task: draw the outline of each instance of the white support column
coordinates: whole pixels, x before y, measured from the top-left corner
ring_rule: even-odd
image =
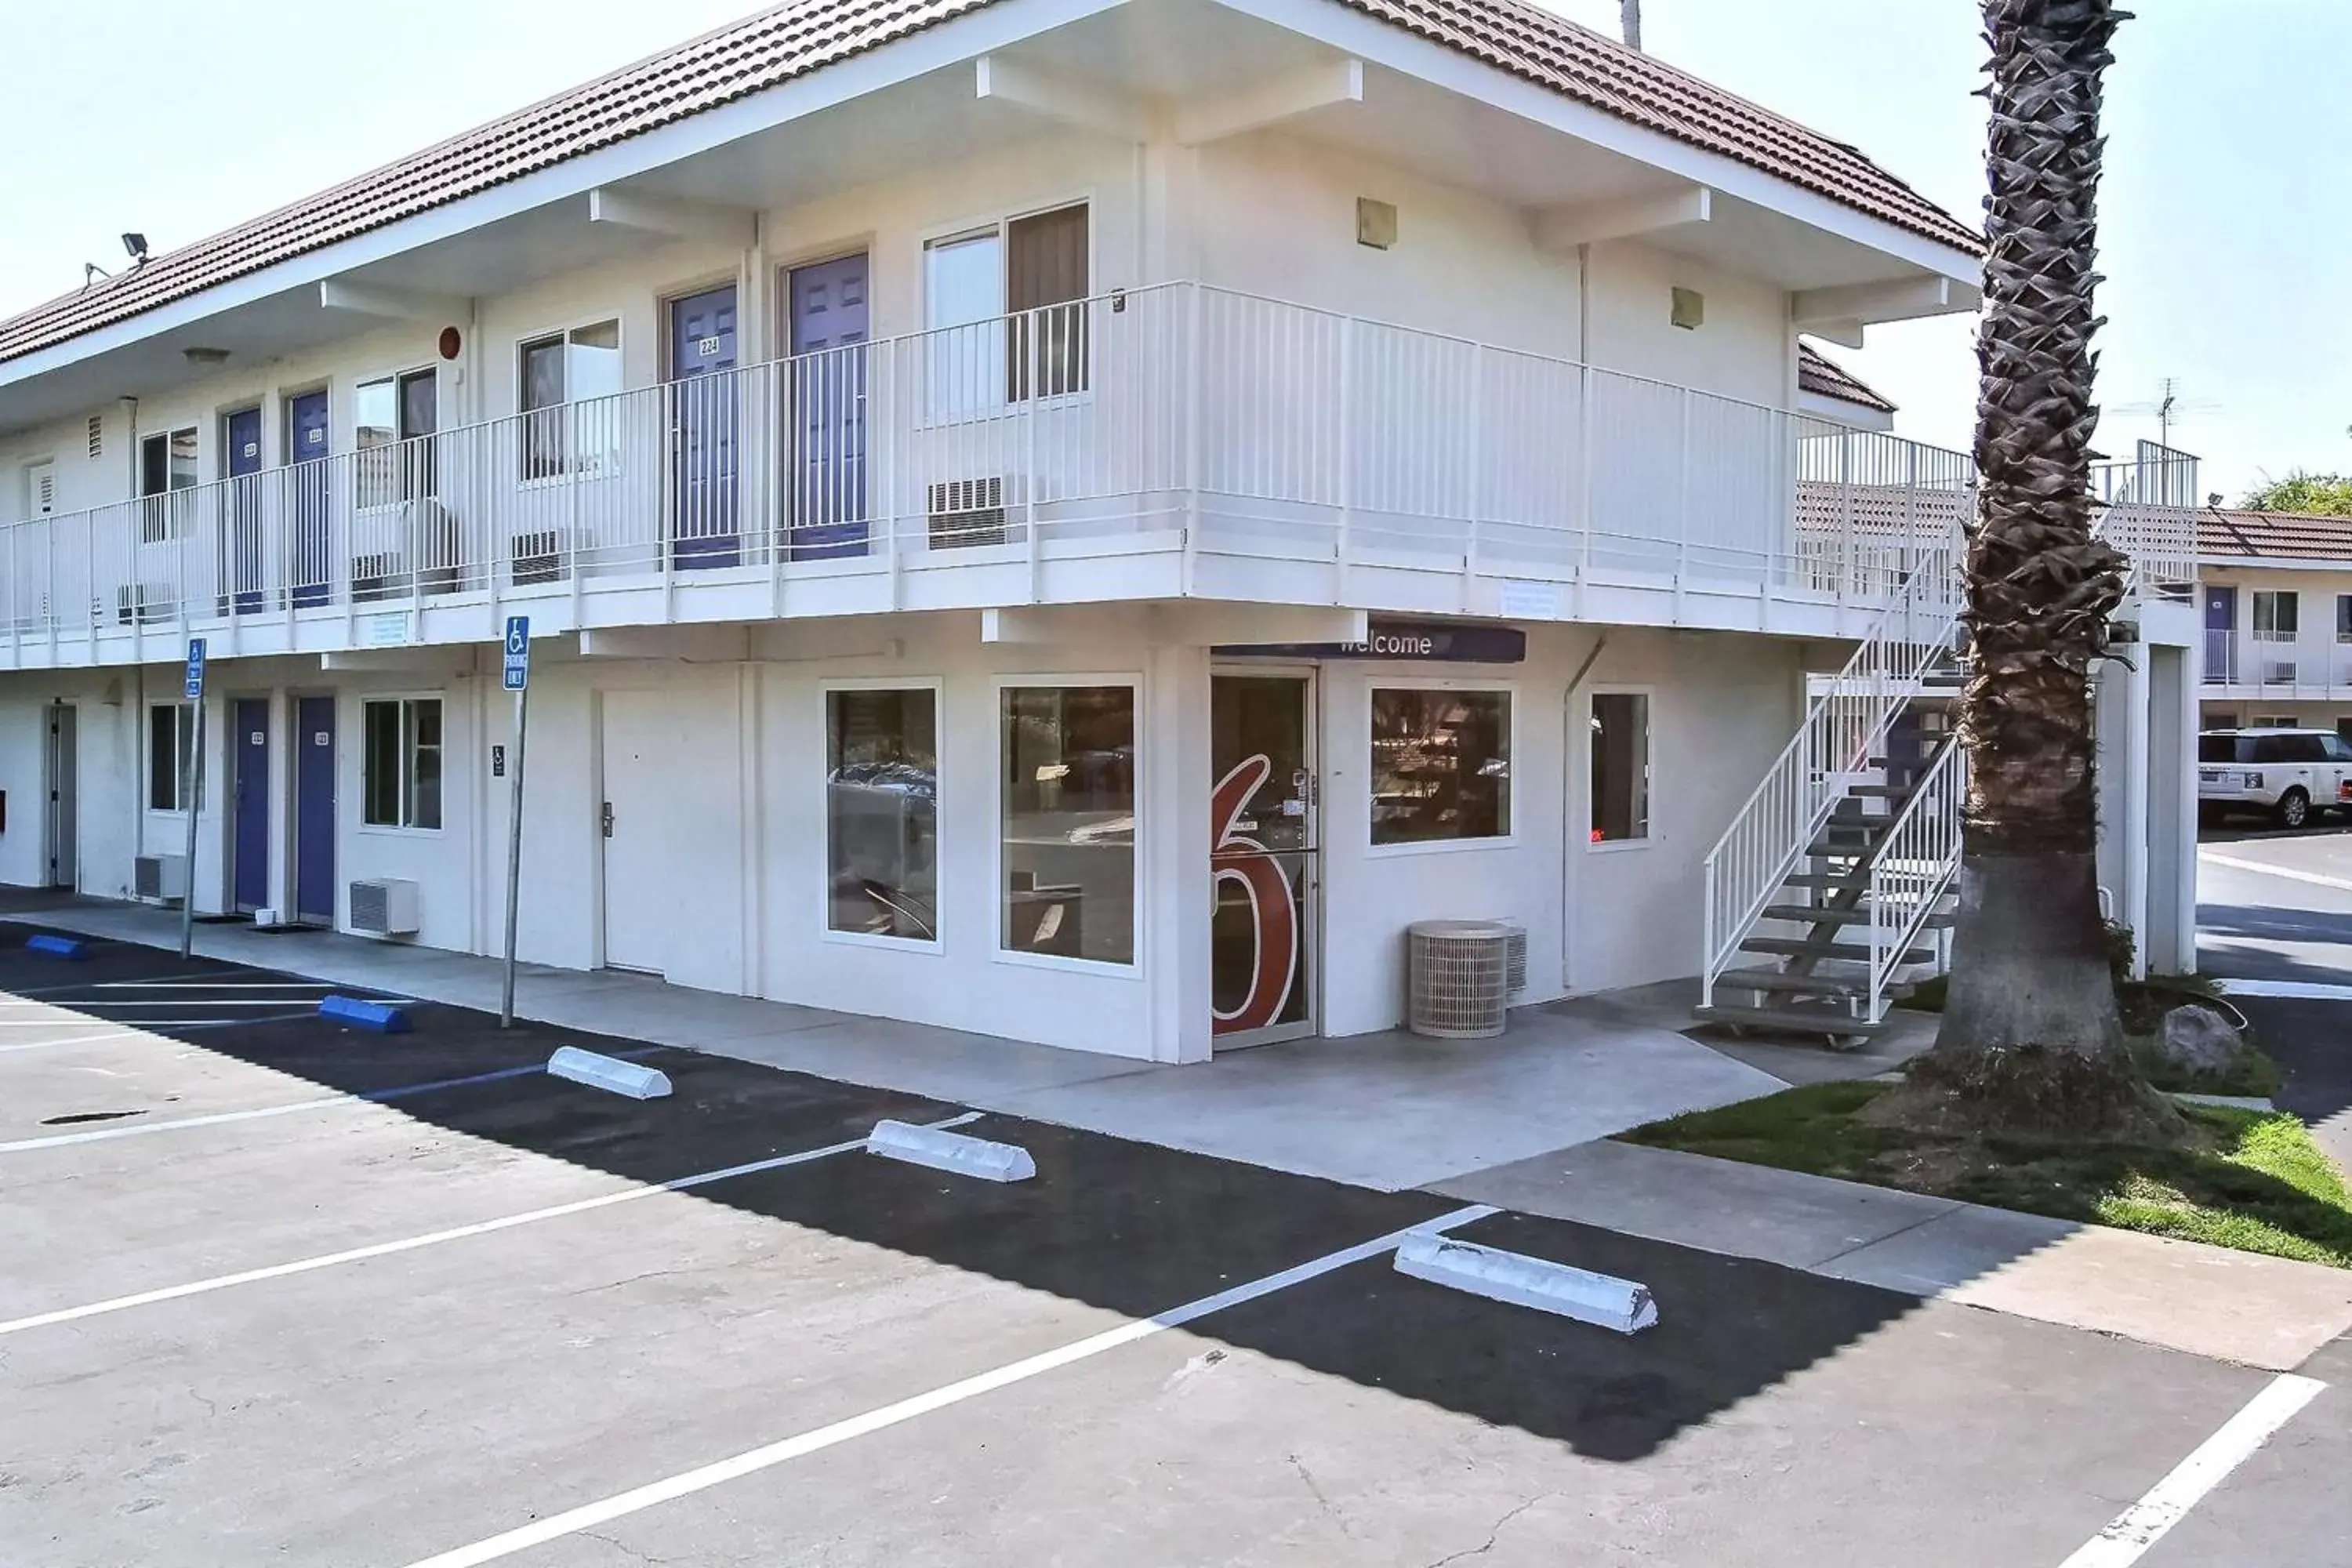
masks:
[[[1205,1062],[1212,1053],[1210,800],[1209,648],[1202,645],[1175,645],[1158,647],[1149,656],[1143,712],[1145,770],[1139,843],[1144,955],[1150,995],[1151,1058],[1157,1062]]]

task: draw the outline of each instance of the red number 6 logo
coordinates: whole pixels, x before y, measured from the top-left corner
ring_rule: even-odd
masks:
[[[1236,764],[1213,790],[1213,900],[1228,879],[1241,884],[1251,902],[1255,949],[1250,990],[1231,1012],[1213,1008],[1213,1034],[1237,1032],[1268,1026],[1281,1016],[1295,983],[1300,944],[1292,883],[1275,856],[1259,842],[1235,828],[1242,811],[1271,773],[1270,758],[1261,752]]]

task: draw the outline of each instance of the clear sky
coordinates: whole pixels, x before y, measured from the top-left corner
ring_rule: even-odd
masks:
[[[76,5],[0,0],[0,58],[47,66],[13,73],[0,119],[0,310],[18,309],[79,284],[83,260],[118,266],[121,230],[142,229],[160,252],[758,8],[754,0],[411,0],[394,7],[137,0]],[[2152,405],[2163,377],[2176,377],[2185,411],[2174,441],[2205,458],[2204,486],[2230,493],[2297,467],[2352,471],[2352,0],[2139,0],[2108,81],[2109,164],[2103,205],[2102,444],[2121,454],[2157,428]],[[1977,7],[1970,0],[1644,0],[1645,42],[1654,53],[1853,144],[1971,221],[1980,212],[1982,129]],[[1836,353],[1902,406],[1898,430],[1946,446],[1968,447],[1975,386],[1970,323],[1947,321],[1874,328],[1865,351]],[[1613,34],[1619,0],[1549,0],[1565,16]]]

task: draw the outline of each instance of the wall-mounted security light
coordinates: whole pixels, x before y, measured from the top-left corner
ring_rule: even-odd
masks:
[[[1670,319],[1673,327],[1686,330],[1696,330],[1704,323],[1705,302],[1703,294],[1696,290],[1675,286],[1671,290]]]
[[[216,365],[225,362],[229,356],[229,351],[221,348],[205,346],[189,346],[182,350],[184,357],[192,365]]]
[[[1360,245],[1384,250],[1394,247],[1398,234],[1398,209],[1393,204],[1369,197],[1359,197],[1357,203],[1357,240]]]
[[[148,258],[148,242],[143,233],[127,232],[121,236],[122,244],[134,267],[143,263]]]

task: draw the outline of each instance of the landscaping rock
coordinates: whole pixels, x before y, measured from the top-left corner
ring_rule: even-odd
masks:
[[[2157,1051],[2165,1061],[2184,1073],[2224,1078],[2237,1071],[2248,1061],[2251,1048],[2236,1028],[2218,1011],[2202,1005],[2188,1005],[2172,1008],[2164,1015],[2157,1037]]]

